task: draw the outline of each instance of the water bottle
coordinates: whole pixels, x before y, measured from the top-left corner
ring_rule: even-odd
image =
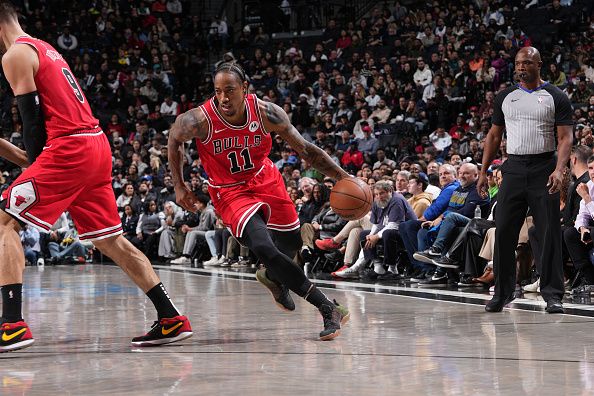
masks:
[[[474,212],[474,218],[482,218],[482,213],[481,209],[479,205],[477,205]]]

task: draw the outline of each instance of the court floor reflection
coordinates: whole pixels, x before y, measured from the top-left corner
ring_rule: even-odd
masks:
[[[351,290],[326,290],[327,294],[351,308],[351,320],[338,339],[327,343],[316,340],[323,322],[313,307],[299,300],[294,313],[279,312],[265,289],[251,279],[237,279],[160,270],[159,274],[179,308],[190,316],[195,333],[194,337],[177,345],[146,349],[133,348],[129,344],[130,338],[145,331],[155,320],[151,303],[116,266],[95,266],[27,268],[24,294],[26,316],[37,342],[29,349],[0,356],[0,394],[124,394],[128,395],[199,394],[285,395],[306,394],[419,394],[423,395],[476,394],[594,394],[594,346],[592,342],[593,318],[568,315],[555,316],[533,311],[507,310],[499,314],[486,314],[481,306]]]

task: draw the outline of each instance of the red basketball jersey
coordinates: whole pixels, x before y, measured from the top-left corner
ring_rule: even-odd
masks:
[[[90,131],[98,128],[99,122],[93,115],[90,107],[84,95],[68,65],[60,54],[49,44],[41,40],[27,36],[22,36],[16,39],[15,44],[26,44],[36,48],[39,60],[39,68],[34,78],[40,99],[40,104],[43,112],[48,141],[54,138],[71,134],[81,131]]]
[[[225,120],[216,107],[215,98],[209,99],[199,107],[208,120],[209,129],[207,138],[203,141],[197,141],[198,152],[203,166],[209,177],[210,184],[216,186],[227,186],[240,184],[254,177],[262,168],[269,154],[272,144],[271,137],[264,129],[256,95],[248,94],[245,101],[247,120],[243,126],[233,126]]]

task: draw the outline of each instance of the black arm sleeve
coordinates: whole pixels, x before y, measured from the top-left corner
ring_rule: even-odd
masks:
[[[23,139],[29,162],[33,163],[38,156],[40,155],[47,140],[47,135],[45,129],[45,123],[40,104],[38,92],[34,91],[23,95],[16,96],[18,108],[23,122]]]

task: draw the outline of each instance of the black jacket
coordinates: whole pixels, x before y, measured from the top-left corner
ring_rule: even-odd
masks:
[[[562,225],[569,227],[573,227],[578,214],[581,198],[576,190],[577,186],[581,183],[587,183],[590,179],[587,171],[574,182],[569,185],[568,192],[567,201],[563,210],[562,215]]]
[[[320,235],[320,239],[330,238],[336,235],[346,225],[347,221],[342,218],[335,213],[330,207],[322,209],[313,219],[311,223],[316,222],[321,225]]]

